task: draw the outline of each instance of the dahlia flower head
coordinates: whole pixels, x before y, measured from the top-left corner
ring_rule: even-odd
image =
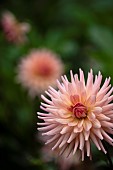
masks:
[[[17,21],[17,20],[13,14],[11,12],[7,11],[3,13],[2,17],[1,22],[3,29],[4,32],[7,40],[10,42],[14,43],[15,44],[21,44],[27,41],[26,32],[27,34],[30,30],[30,25],[28,23],[24,22],[21,23]]]
[[[64,66],[60,58],[56,54],[51,51],[47,49],[33,49],[35,50],[31,50],[31,52],[26,57],[22,58],[18,66],[17,73],[18,71],[17,80],[17,81],[23,85],[23,87],[27,88],[31,97],[35,97],[36,95],[40,96],[40,94],[47,90],[49,85],[56,87],[56,79],[60,78],[60,77],[64,70]]]
[[[111,103],[113,99],[113,94],[112,96],[113,89],[110,84],[110,78],[106,78],[102,86],[101,87],[102,76],[100,72],[94,77],[92,69],[89,71],[87,80],[85,83],[84,73],[80,68],[80,79],[77,74],[73,75],[72,71],[70,71],[71,81],[70,83],[66,76],[61,76],[62,84],[57,80],[58,91],[50,86],[46,93],[49,97],[49,99],[43,95],[41,97],[45,101],[41,103],[41,108],[44,112],[42,113],[38,112],[38,118],[45,121],[37,124],[42,127],[39,127],[38,130],[42,132],[42,135],[46,135],[49,139],[47,140],[46,144],[51,145],[52,150],[56,150],[59,155],[65,154],[67,158],[70,155],[75,155],[78,150],[79,150],[81,154],[82,161],[84,160],[84,156],[87,155],[91,160],[92,155],[91,150],[91,143],[94,143],[98,149],[98,150],[102,150],[106,155],[107,152],[105,148],[104,148],[102,140],[106,141],[113,146],[113,140],[110,136],[110,134],[113,134],[113,103]]]

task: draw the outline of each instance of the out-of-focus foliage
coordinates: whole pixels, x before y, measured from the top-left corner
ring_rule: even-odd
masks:
[[[39,98],[31,99],[28,95],[27,90],[22,89],[21,85],[16,83],[16,68],[21,57],[25,56],[32,48],[38,48],[45,47],[53,50],[54,52],[58,53],[65,65],[65,74],[69,75],[69,70],[72,69],[74,73],[78,72],[78,68],[82,68],[86,74],[91,67],[95,73],[100,70],[103,74],[103,78],[110,76],[113,85],[113,0],[59,0],[55,1],[51,0],[2,0],[0,6],[1,15],[6,10],[11,11],[19,21],[31,23],[31,30],[28,34],[28,42],[21,45],[17,45],[7,42],[2,27],[0,29],[0,96],[1,100],[0,105],[0,169],[14,168],[18,170],[23,170],[25,169],[30,170],[41,169],[54,170],[58,169],[58,165],[55,162],[45,163],[41,156],[41,143],[38,139],[37,126],[37,116],[36,112],[40,110],[39,106],[41,99]],[[93,147],[93,159],[92,163],[87,160],[76,167],[78,169],[108,169],[107,160],[106,156]],[[112,147],[109,147],[110,153],[112,158],[113,152]]]

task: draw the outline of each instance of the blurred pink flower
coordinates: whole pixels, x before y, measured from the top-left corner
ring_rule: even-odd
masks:
[[[29,94],[34,97],[34,96],[39,95],[45,91],[46,89],[47,91],[48,86],[51,85],[55,87],[56,85],[56,79],[60,77],[64,69],[64,68],[63,64],[58,56],[52,52],[46,49],[42,49],[38,50],[32,50],[25,59],[23,57],[19,64],[18,69],[18,74],[17,78],[20,83],[22,83],[23,86],[29,89]]]
[[[95,144],[98,149],[103,151],[106,155],[106,151],[102,143],[102,139],[106,141],[111,145],[113,145],[113,139],[108,135],[113,133],[112,129],[113,127],[113,103],[109,103],[113,100],[113,94],[112,96],[113,89],[109,83],[111,79],[107,77],[102,87],[101,87],[102,76],[100,72],[94,78],[92,70],[88,73],[87,83],[85,83],[83,71],[80,68],[80,79],[77,74],[73,75],[72,71],[70,72],[71,76],[71,82],[69,82],[66,76],[61,76],[63,83],[57,81],[57,85],[59,89],[58,91],[51,87],[49,89],[46,93],[51,99],[47,99],[43,94],[41,97],[47,103],[41,103],[41,109],[49,113],[38,113],[38,117],[44,121],[44,123],[38,123],[38,125],[43,126],[37,129],[43,132],[42,135],[47,135],[49,139],[45,144],[52,144],[52,150],[57,150],[59,154],[66,154],[67,156],[72,154],[74,155],[79,149],[81,152],[82,160],[84,160],[85,152],[91,159],[91,140]]]
[[[49,145],[44,145],[41,149],[41,156],[44,162],[48,163],[49,162],[54,161],[56,164],[58,168],[58,170],[60,169],[61,170],[69,170],[73,167],[75,167],[79,165],[80,163],[80,154],[78,151],[76,156],[72,156],[72,154],[70,157],[66,158],[66,154],[63,155],[59,157],[58,158],[57,151],[54,150],[54,151],[51,150],[51,146]],[[44,143],[47,139],[46,138],[48,137],[45,137],[45,138],[40,135],[39,134],[38,140],[39,140]]]
[[[27,38],[26,35],[27,31],[28,33],[30,29],[30,25],[27,23],[23,23],[25,22],[20,23],[17,21],[15,17],[11,12],[7,11],[3,13],[1,23],[6,37],[9,42],[12,42],[16,44],[20,44],[26,42]]]

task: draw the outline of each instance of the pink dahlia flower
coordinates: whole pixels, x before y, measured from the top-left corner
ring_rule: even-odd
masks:
[[[49,96],[49,100],[43,95],[40,97],[47,103],[41,103],[41,109],[49,113],[38,113],[38,117],[44,120],[44,123],[39,123],[37,124],[43,127],[37,128],[44,133],[41,134],[48,136],[49,140],[47,140],[46,144],[52,145],[52,150],[57,150],[59,154],[67,154],[67,157],[72,154],[75,155],[76,151],[81,150],[82,160],[84,160],[84,154],[91,158],[91,140],[95,144],[98,149],[103,151],[106,155],[106,151],[102,143],[102,139],[106,141],[111,145],[113,145],[113,140],[110,136],[110,134],[113,134],[112,127],[113,129],[113,103],[110,102],[113,100],[113,95],[111,95],[113,90],[109,84],[111,78],[106,78],[104,83],[101,87],[102,76],[100,72],[94,78],[92,70],[88,73],[88,77],[86,83],[85,83],[83,71],[80,68],[80,79],[77,74],[73,75],[72,71],[70,72],[71,76],[71,81],[70,83],[65,75],[61,77],[63,82],[61,83],[57,80],[57,85],[59,89],[58,91],[51,87],[49,87],[49,90],[45,92]]]
[[[16,44],[24,43],[27,40],[26,33],[29,32],[30,28],[30,25],[27,23],[20,23],[16,20],[15,16],[10,12],[8,11],[3,13],[1,23],[6,37],[9,42],[12,42]]]
[[[58,56],[52,52],[46,49],[42,49],[38,50],[32,50],[26,58],[22,58],[18,67],[18,74],[17,78],[20,83],[22,83],[23,86],[29,89],[29,91],[30,95],[34,97],[34,96],[39,95],[45,91],[46,89],[47,91],[48,86],[51,85],[55,87],[56,85],[56,79],[60,77],[63,71],[63,64]]]

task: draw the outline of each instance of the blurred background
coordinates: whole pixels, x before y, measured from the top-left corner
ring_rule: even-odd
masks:
[[[67,170],[74,169],[81,170],[86,168],[90,170],[101,169],[109,169],[106,156],[101,152],[94,148],[92,148],[93,152],[93,161],[86,160],[82,163],[78,161],[75,161],[64,168],[61,162],[54,159],[54,156],[47,155],[48,151],[42,147],[44,146],[40,140],[40,136],[37,131],[37,111],[40,111],[40,96],[36,96],[35,98],[30,97],[27,89],[23,88],[20,84],[16,82],[16,77],[17,73],[16,70],[21,58],[29,53],[29,51],[33,49],[46,48],[59,55],[64,65],[65,69],[64,73],[68,76],[71,68],[74,73],[78,73],[79,68],[83,69],[86,76],[91,67],[96,74],[100,70],[103,75],[103,79],[107,77],[111,76],[111,84],[113,85],[113,0],[59,0],[55,1],[51,0],[21,0],[17,1],[13,0],[0,0],[0,15],[1,19],[0,32],[0,100],[1,98],[0,107],[0,169],[4,170],[8,168],[20,170]],[[7,30],[4,29],[3,20],[3,14],[6,10],[12,13],[17,21],[21,23],[28,23],[30,27],[28,32],[24,30],[27,40],[18,43],[15,38],[14,41],[7,36]],[[108,146],[110,151],[110,156],[112,159],[113,153],[112,147]],[[47,159],[50,156],[48,160],[44,158],[45,155]],[[65,161],[63,163],[67,165]]]

